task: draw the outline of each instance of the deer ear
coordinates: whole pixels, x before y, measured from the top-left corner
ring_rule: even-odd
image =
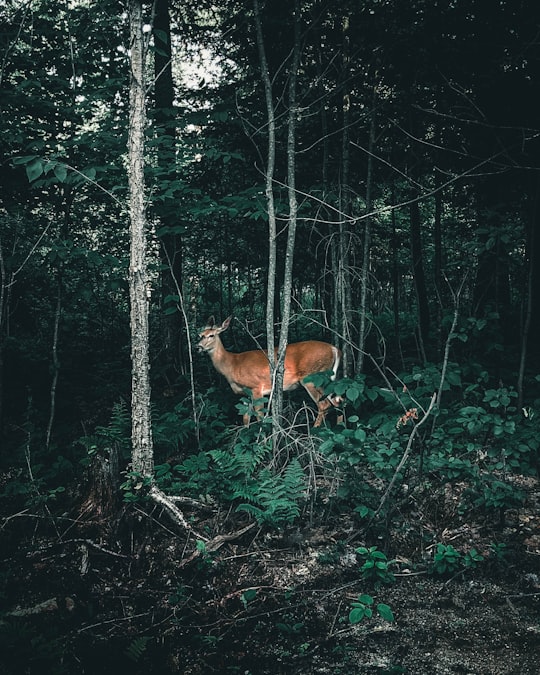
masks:
[[[232,317],[232,315],[223,321],[221,328],[222,331],[227,329],[229,327]]]

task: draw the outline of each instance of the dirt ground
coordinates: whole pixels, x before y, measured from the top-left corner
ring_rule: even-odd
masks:
[[[129,507],[117,523],[99,524],[58,518],[53,529],[47,520],[24,514],[2,520],[2,612],[0,622],[0,672],[10,675],[33,674],[182,673],[194,675],[215,673],[270,674],[406,673],[411,674],[532,675],[540,672],[540,497],[536,479],[519,479],[528,495],[524,508],[507,513],[503,524],[492,514],[479,514],[465,523],[451,507],[455,494],[447,494],[435,517],[432,499],[417,500],[415,508],[395,519],[384,532],[362,532],[350,516],[336,515],[319,524],[285,532],[266,531],[254,527],[228,541],[225,537],[215,552],[204,552],[186,562],[196,549],[194,539],[175,532],[164,513]],[[446,577],[430,573],[436,541],[451,544],[463,554],[474,547],[484,558],[477,566]],[[376,546],[393,559],[394,582],[378,586],[361,578],[357,546]],[[190,516],[198,529],[212,535],[239,532],[249,522],[234,514],[192,512]],[[389,623],[376,615],[352,626],[347,619],[352,603],[362,593],[390,606],[396,621]],[[505,544],[504,555],[493,557],[491,544]]]

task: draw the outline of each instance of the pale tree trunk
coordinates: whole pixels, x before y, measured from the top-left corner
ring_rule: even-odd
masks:
[[[132,470],[142,479],[141,483],[148,482],[150,498],[164,508],[177,524],[187,531],[192,529],[175,503],[181,498],[166,496],[154,482],[154,463],[151,420],[151,399],[149,357],[149,285],[147,265],[146,221],[144,167],[144,137],[146,122],[145,91],[145,65],[147,49],[143,25],[142,0],[130,0],[129,7],[131,68],[130,81],[130,106],[128,144],[128,173],[130,236],[130,264],[129,273],[132,377]],[[200,539],[208,539],[199,534]]]
[[[254,0],[254,12],[258,50],[267,114],[268,137],[267,148],[267,161],[265,173],[265,192],[268,215],[268,240],[269,246],[266,314],[266,328],[268,356],[272,381],[275,382],[276,364],[274,352],[275,338],[274,331],[275,299],[277,268],[277,232],[273,185],[276,146],[275,135],[275,116],[273,104],[273,94],[263,37],[259,4],[258,0]],[[273,385],[271,397],[272,407],[275,392],[275,388]]]
[[[147,47],[143,31],[142,0],[130,0],[130,43],[131,59],[130,104],[128,148],[129,162],[128,167],[130,234],[130,256],[129,279],[131,332],[132,386],[132,470],[146,478],[153,477],[153,450],[150,408],[149,348],[149,291],[146,252],[146,224],[144,168],[144,136],[146,121],[145,94],[145,60]]]
[[[269,362],[274,365],[274,330],[275,296],[277,261],[277,233],[273,185],[276,146],[275,137],[275,116],[273,102],[272,84],[270,78],[263,37],[260,12],[260,6],[258,0],[254,0],[254,13],[261,74],[263,84],[267,114],[268,137],[267,148],[267,161],[265,173],[265,193],[267,205],[269,234],[269,267],[267,285],[266,326]]]
[[[297,84],[297,77],[300,61],[300,11],[299,0],[294,0],[294,40],[292,62],[289,72],[289,84],[288,91],[289,101],[288,124],[287,157],[287,169],[289,213],[283,288],[283,308],[278,353],[278,367],[276,373],[276,384],[275,401],[279,401],[275,411],[281,415],[285,352],[287,344],[290,319],[292,288],[292,279],[297,220],[296,169],[296,128],[297,106],[296,96]]]
[[[289,85],[288,92],[289,100],[287,158],[289,213],[284,271],[282,316],[277,359],[274,354],[275,335],[274,328],[275,303],[277,268],[277,233],[273,186],[273,178],[275,166],[275,118],[272,87],[262,32],[259,0],[254,0],[254,4],[257,41],[267,112],[268,136],[268,150],[266,172],[266,194],[269,223],[269,260],[266,321],[268,350],[272,385],[270,400],[274,437],[276,441],[280,432],[283,403],[283,385],[285,352],[288,340],[292,289],[292,275],[297,219],[297,205],[295,181],[296,168],[295,164],[296,96],[297,75],[300,57],[300,35],[299,28],[300,14],[299,1],[295,0],[294,11],[294,41],[292,63],[289,72]]]

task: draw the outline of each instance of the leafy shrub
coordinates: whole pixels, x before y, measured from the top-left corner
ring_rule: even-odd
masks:
[[[463,565],[462,554],[455,549],[451,544],[446,545],[438,542],[432,565],[432,573],[444,576],[456,573]]]
[[[484,557],[474,548],[472,548],[464,554],[460,553],[451,545],[446,545],[438,542],[435,552],[431,569],[432,573],[442,576],[446,576],[454,574],[467,569],[475,569],[484,561]]]
[[[372,618],[373,614],[373,610],[374,600],[372,596],[366,594],[362,594],[358,596],[357,600],[351,603],[351,609],[348,616],[350,624],[356,624],[367,618]],[[389,622],[394,622],[394,617],[393,612],[389,606],[383,603],[376,604],[377,613],[385,620]]]
[[[364,547],[360,547],[355,550],[357,554],[363,561],[360,571],[364,580],[375,582],[377,584],[388,584],[393,582],[395,578],[389,567],[393,561],[388,561],[386,555],[374,546],[369,548]]]

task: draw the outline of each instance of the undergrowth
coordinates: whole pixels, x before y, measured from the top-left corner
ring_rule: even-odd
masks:
[[[240,428],[230,426],[213,390],[198,399],[199,410],[195,416],[188,401],[180,401],[173,409],[153,410],[153,426],[156,452],[155,481],[167,492],[230,506],[269,527],[280,528],[290,525],[309,512],[310,521],[341,510],[355,513],[361,527],[389,518],[396,497],[414,493],[415,487],[429,483],[434,489],[449,484],[463,484],[458,509],[463,516],[474,510],[502,518],[507,510],[520,507],[525,495],[509,478],[513,474],[535,474],[540,444],[539,400],[534,400],[525,408],[517,409],[517,393],[511,386],[492,386],[487,372],[477,367],[462,367],[450,361],[442,378],[441,367],[432,364],[395,377],[383,387],[364,376],[324,383],[342,399],[343,421],[306,432],[307,426],[289,429],[277,448],[271,435],[272,426],[268,419]],[[47,464],[42,458],[42,452],[23,449],[24,462],[13,470],[12,479],[0,487],[0,498],[18,499],[23,507],[55,504],[73,479],[97,453],[107,457],[114,448],[127,466],[130,450],[130,422],[127,404],[119,403],[113,410],[108,424],[79,439],[78,447],[85,452],[72,452],[70,460],[60,455]],[[144,496],[144,484],[134,473],[127,473],[122,486],[125,500],[136,501]],[[429,410],[430,400],[438,390],[438,405]]]

